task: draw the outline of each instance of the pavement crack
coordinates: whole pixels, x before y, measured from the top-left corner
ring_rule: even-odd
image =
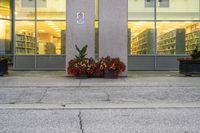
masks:
[[[82,133],[84,133],[83,125],[82,116],[81,118],[81,113],[80,111],[78,115],[79,121],[79,125],[81,132]]]
[[[106,101],[112,101],[110,100],[110,96],[107,92],[106,94]]]
[[[78,87],[81,87],[81,79],[80,79]]]
[[[45,96],[48,90],[48,88],[46,89],[45,90],[42,95],[41,98],[35,103],[41,103],[41,102]]]

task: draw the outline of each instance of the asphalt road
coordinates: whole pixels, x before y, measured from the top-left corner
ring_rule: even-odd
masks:
[[[0,133],[200,133],[200,108],[147,108],[145,109],[139,108],[135,109],[105,109],[73,110],[0,110]]]
[[[128,87],[123,87],[117,86],[113,87],[108,87],[47,87],[2,87],[0,90],[0,133],[200,133],[200,91],[199,87],[136,87],[132,86]]]

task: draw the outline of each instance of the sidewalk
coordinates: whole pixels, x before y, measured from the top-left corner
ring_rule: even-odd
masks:
[[[80,87],[87,86],[119,86],[124,87],[122,86],[144,87],[200,87],[200,77],[185,77],[181,75],[180,76],[178,72],[168,71],[143,72],[133,71],[129,72],[128,76],[127,78],[111,79],[96,78],[86,79],[78,79],[71,77],[66,77],[66,75],[64,71],[13,71],[9,73],[9,76],[0,77],[0,87],[47,87],[51,88],[64,87],[76,86]]]
[[[129,72],[129,76],[127,78],[111,79],[100,79],[96,78],[90,79],[78,79],[71,77],[66,77],[64,72],[17,72],[10,72],[9,76],[4,77],[0,77],[0,108],[72,108],[130,108],[173,107],[200,107],[200,77],[184,77],[180,75],[176,72]]]

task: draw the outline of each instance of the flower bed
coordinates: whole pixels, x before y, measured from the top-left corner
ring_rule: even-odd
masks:
[[[113,58],[107,57],[105,58],[101,58],[100,61],[96,62],[91,57],[90,59],[86,58],[82,60],[74,59],[70,61],[69,60],[67,71],[68,69],[68,74],[73,76],[80,77],[98,77],[113,78],[117,78],[121,73],[125,71],[126,67],[124,63],[119,60],[121,59],[117,58]]]
[[[119,60],[121,59],[117,58],[113,58],[109,57],[109,56],[105,58],[101,58],[99,61],[95,62],[93,58],[86,58],[87,52],[86,54],[87,49],[87,45],[85,46],[81,49],[76,45],[76,48],[79,54],[75,56],[75,59],[73,59],[68,62],[68,66],[67,70],[69,75],[74,76],[78,78],[98,77],[111,78],[117,78],[121,73],[125,71],[126,67],[124,63]]]
[[[80,77],[89,77],[93,76],[96,68],[96,64],[94,60],[92,59],[90,59],[86,58],[82,60],[76,59],[72,59],[74,60],[69,61],[68,66],[68,74],[73,76]]]
[[[99,62],[100,66],[100,70],[103,71],[105,79],[106,78],[117,78],[119,75],[120,74],[125,71],[126,67],[124,63],[119,60],[121,59],[117,58],[110,58],[109,56],[105,58],[101,58]]]

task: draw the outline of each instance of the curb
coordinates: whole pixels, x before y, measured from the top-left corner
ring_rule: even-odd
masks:
[[[122,103],[80,103],[78,104],[0,104],[0,110],[87,110],[106,109],[170,109],[187,108],[200,108],[200,104],[140,104]]]

